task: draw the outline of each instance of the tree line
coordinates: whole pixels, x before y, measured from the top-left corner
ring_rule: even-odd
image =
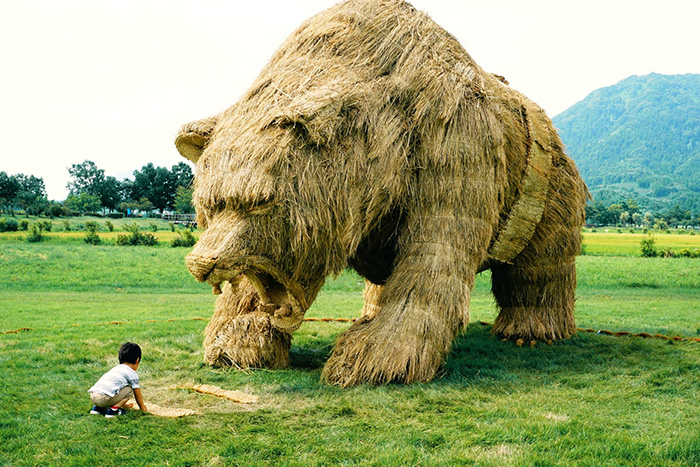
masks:
[[[586,206],[586,224],[596,226],[632,226],[658,229],[663,230],[673,227],[700,227],[700,217],[692,215],[690,211],[682,209],[678,204],[671,208],[657,211],[643,210],[633,199],[619,203],[606,204],[600,201],[588,202]]]
[[[190,166],[183,162],[174,165],[169,169],[148,163],[140,169],[133,172],[134,178],[121,181],[109,176],[92,161],[86,160],[81,163],[72,165],[68,170],[70,177],[67,186],[70,195],[62,202],[48,200],[43,178],[23,174],[9,175],[5,171],[0,171],[0,211],[12,215],[18,210],[23,211],[28,215],[46,215],[50,217],[59,217],[74,214],[119,212],[124,214],[136,211],[145,212],[171,210],[182,213],[190,213],[194,211],[191,203],[193,174]]]
[[[69,194],[64,202],[48,201],[43,179],[32,175],[19,174],[10,176],[5,172],[0,172],[0,211],[10,214],[19,209],[29,215],[44,214],[51,217],[59,217],[75,213],[119,212],[124,213],[138,211],[143,212],[172,210],[181,213],[195,212],[191,203],[193,174],[189,165],[183,161],[169,168],[156,166],[150,163],[133,172],[134,178],[121,181],[109,176],[92,161],[87,160],[79,164],[74,164],[68,169],[70,177],[67,187]],[[610,225],[633,226],[662,229],[673,227],[700,227],[700,217],[691,215],[690,211],[682,209],[678,204],[672,209],[656,210],[643,210],[634,199],[617,203],[608,204],[602,201],[593,201],[586,204],[586,224],[597,226]]]

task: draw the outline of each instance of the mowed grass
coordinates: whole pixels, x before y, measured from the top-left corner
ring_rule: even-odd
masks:
[[[700,446],[698,393],[700,386],[700,344],[583,333],[554,345],[519,346],[495,339],[480,321],[492,322],[497,312],[490,294],[489,273],[479,275],[471,304],[472,324],[456,342],[440,378],[426,384],[340,389],[320,383],[320,371],[338,334],[350,324],[306,322],[293,338],[291,369],[244,371],[215,369],[201,364],[203,332],[215,301],[208,286],[195,282],[183,266],[187,248],[94,246],[63,240],[32,244],[0,237],[0,332],[28,328],[18,333],[0,334],[0,465],[301,465],[694,465],[700,463]],[[699,337],[700,260],[587,255],[578,258],[577,320],[580,327]],[[140,373],[145,399],[163,406],[192,408],[200,414],[177,420],[132,412],[113,421],[87,414],[90,404],[86,390],[116,362],[116,349],[125,340],[137,341],[145,351]],[[356,317],[362,306],[362,280],[350,271],[328,282],[307,315],[311,317]],[[186,390],[192,383],[206,383],[259,395],[258,404],[244,405]]]

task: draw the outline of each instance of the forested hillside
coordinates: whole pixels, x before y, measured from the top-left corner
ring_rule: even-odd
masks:
[[[695,218],[700,212],[700,74],[673,75],[651,74],[644,76],[632,76],[614,85],[596,90],[580,102],[553,118],[570,155],[576,162],[596,201],[608,204],[633,200],[644,210],[662,211],[679,205],[682,210],[691,211]]]

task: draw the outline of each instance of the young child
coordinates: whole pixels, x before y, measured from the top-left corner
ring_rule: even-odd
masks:
[[[88,391],[94,404],[89,414],[98,414],[110,418],[124,414],[128,399],[133,395],[142,411],[147,411],[140,388],[137,371],[141,358],[141,348],[136,343],[126,342],[119,349],[119,364],[104,374],[92,388]]]

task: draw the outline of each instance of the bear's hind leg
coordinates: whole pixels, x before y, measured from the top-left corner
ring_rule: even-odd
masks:
[[[567,338],[576,333],[576,327],[574,318],[575,270],[573,259],[569,262],[557,264],[534,264],[523,267],[513,266],[503,266],[492,269],[493,292],[501,310],[494,324],[492,332],[497,336],[515,341],[521,339],[527,342],[534,341],[551,341]]]
[[[501,310],[494,324],[492,332],[497,336],[515,341],[521,339],[527,342],[534,341],[551,341],[567,338],[576,333],[574,309],[576,282],[575,257],[580,248],[580,235],[578,226],[558,229],[557,235],[547,235],[553,242],[543,242],[543,237],[536,235],[533,239],[533,244],[517,258],[514,265],[502,264],[492,268],[492,291]]]
[[[242,369],[263,367],[274,368],[289,367],[289,351],[291,344],[291,335],[271,326],[268,314],[258,311],[259,297],[253,286],[244,278],[238,288],[225,284],[222,295],[217,299],[214,316],[206,328],[204,344],[205,352],[204,361],[208,364],[221,367],[233,367]]]

